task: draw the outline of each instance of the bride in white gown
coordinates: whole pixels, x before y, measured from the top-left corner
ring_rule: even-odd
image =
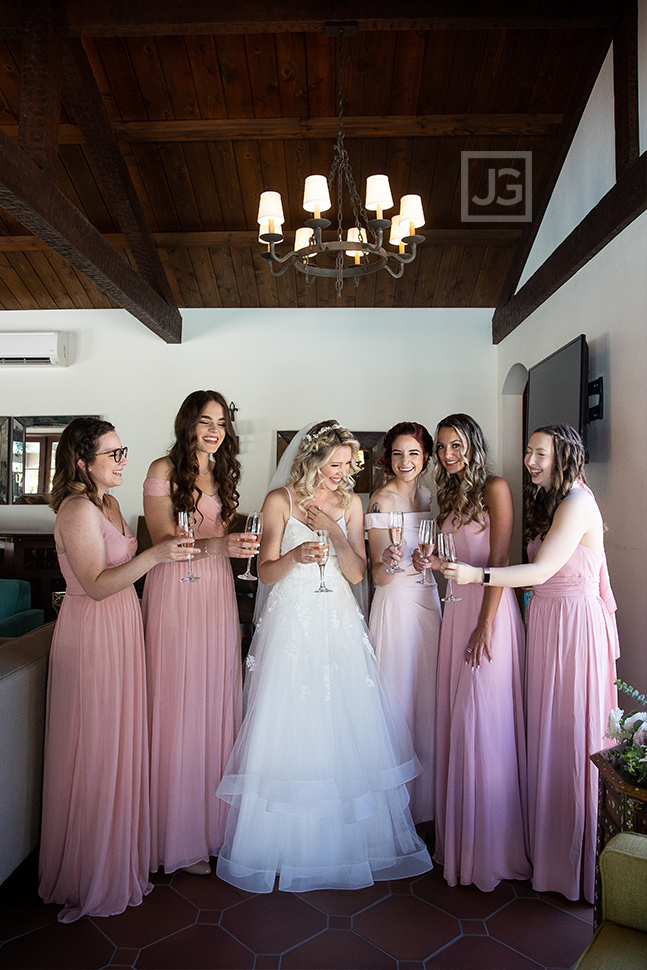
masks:
[[[231,804],[224,841],[216,869],[219,877],[249,892],[272,892],[277,875],[279,889],[297,892],[327,888],[358,889],[376,881],[410,877],[431,869],[429,854],[415,832],[408,806],[406,783],[420,772],[406,724],[392,696],[385,690],[363,616],[348,584],[359,582],[366,568],[361,501],[351,492],[359,445],[350,432],[333,420],[317,424],[298,440],[287,486],[270,491],[263,506],[264,530],[259,557],[259,576],[270,588],[247,659],[246,716],[217,794]],[[328,529],[331,551],[324,575],[330,594],[315,594],[319,580],[314,529]]]

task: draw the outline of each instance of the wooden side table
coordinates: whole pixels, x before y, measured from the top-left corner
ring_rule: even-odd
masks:
[[[594,908],[594,927],[599,926],[601,919],[601,890],[599,864],[600,853],[610,839],[619,832],[630,831],[647,835],[647,788],[638,787],[627,781],[613,765],[619,750],[614,747],[592,754],[591,760],[599,770],[599,791],[596,860],[596,874]]]

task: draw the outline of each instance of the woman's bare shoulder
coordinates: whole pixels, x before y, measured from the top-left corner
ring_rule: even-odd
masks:
[[[155,478],[167,480],[167,481],[171,479],[173,470],[173,466],[168,456],[164,456],[153,461],[150,466],[147,473],[147,478]]]
[[[368,509],[369,513],[391,512],[395,507],[396,498],[393,492],[386,486],[382,486],[375,491],[369,500]]]

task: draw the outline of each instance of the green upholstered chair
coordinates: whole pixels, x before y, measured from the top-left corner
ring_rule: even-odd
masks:
[[[31,588],[28,582],[24,580],[8,579],[0,579],[0,637],[14,637],[21,636],[44,624],[44,611],[39,609],[31,609]]]
[[[596,931],[590,944],[573,970],[645,970],[647,966],[647,836],[629,832],[623,832],[613,837],[601,853],[600,862],[603,921]]]

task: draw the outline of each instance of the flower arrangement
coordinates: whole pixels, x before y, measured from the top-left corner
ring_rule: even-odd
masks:
[[[607,731],[604,736],[617,742],[620,747],[619,757],[626,772],[637,786],[647,786],[647,697],[634,688],[616,678],[615,686],[636,701],[642,710],[635,710],[626,715],[619,707],[610,712]]]

